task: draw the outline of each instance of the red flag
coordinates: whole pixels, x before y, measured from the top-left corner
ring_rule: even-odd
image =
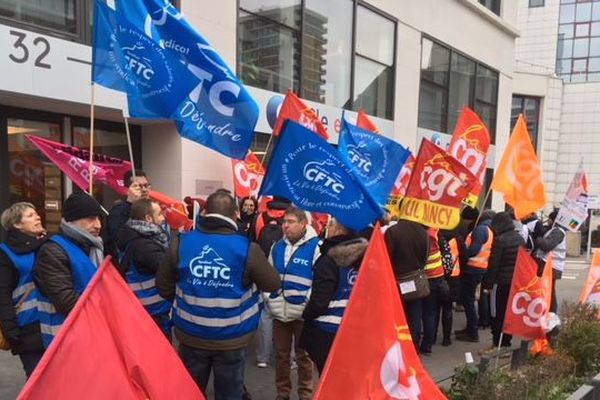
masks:
[[[401,206],[400,213],[401,218],[407,219],[433,228],[446,229],[454,229],[460,221],[461,204],[477,183],[477,178],[462,164],[442,149],[428,140],[423,138],[406,194]]]
[[[325,140],[330,139],[326,127],[321,122],[319,118],[311,108],[306,104],[294,93],[290,90],[288,90],[279,112],[273,132],[274,137],[278,136],[285,120],[289,119],[298,123],[308,129],[314,132]]]
[[[422,366],[413,344],[404,313],[398,290],[383,237],[377,224],[363,261],[339,330],[336,337],[315,395],[314,400],[342,399],[346,400],[411,399],[446,399]]]
[[[364,111],[362,108],[358,111],[357,120],[357,125],[358,127],[368,131],[376,133],[380,133],[378,128],[377,127],[368,116]]]
[[[52,399],[70,400],[141,399],[205,399],[166,338],[107,258],[101,266],[61,328],[19,396],[19,400]]]
[[[411,154],[403,166],[396,180],[392,194],[398,196],[405,196],[416,161],[415,157]]]
[[[150,191],[149,196],[151,199],[161,204],[165,218],[171,229],[189,231],[193,224],[191,220],[188,217],[187,209],[185,204],[162,193],[155,191]]]
[[[584,285],[580,294],[579,301],[580,304],[588,303],[596,306],[600,308],[600,251],[595,251],[592,260],[588,274]]]
[[[537,264],[524,248],[519,248],[518,254],[512,281],[505,317],[503,331],[508,334],[519,336],[528,339],[546,339],[545,329],[549,310],[552,284],[552,257],[550,256],[544,268],[543,277],[537,277]]]
[[[34,145],[80,188],[87,192],[89,185],[89,151],[73,146],[66,145],[39,137],[30,135],[24,136]],[[105,184],[118,193],[124,196],[127,192],[127,188],[124,187],[123,178],[124,174],[131,169],[131,163],[120,159],[104,155],[98,153],[94,153],[93,176],[95,181]]]
[[[265,171],[260,160],[258,158],[254,153],[250,152],[247,156],[245,160],[240,160],[232,159],[233,178],[235,190],[235,194],[239,197],[257,196]]]
[[[473,175],[478,178],[476,186],[465,202],[470,206],[474,207],[480,194],[484,179],[487,165],[487,155],[490,144],[490,136],[488,130],[477,114],[468,107],[464,107],[459,117],[452,137],[449,145],[448,152],[470,170]]]

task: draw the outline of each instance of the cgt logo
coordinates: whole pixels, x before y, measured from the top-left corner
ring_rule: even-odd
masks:
[[[306,180],[319,184],[339,195],[345,188],[341,181],[341,177],[337,174],[328,172],[326,168],[328,166],[334,166],[334,164],[327,161],[321,162],[308,162],[304,168],[303,175]]]
[[[541,327],[545,320],[545,316],[547,308],[546,300],[542,297],[537,297],[533,298],[527,291],[521,291],[514,295],[511,305],[512,312],[516,315],[522,316],[523,322],[526,325],[533,328]]]
[[[230,279],[231,268],[225,264],[223,259],[219,256],[217,252],[208,245],[205,245],[200,255],[192,259],[189,263],[189,268],[192,275],[198,278],[205,279],[224,280],[229,281]]]
[[[436,155],[428,164],[424,166],[420,179],[420,185],[421,189],[428,188],[431,201],[436,201],[442,198],[446,192],[451,197],[458,197],[458,190],[464,185],[465,175],[461,173],[458,177],[450,172],[450,167],[447,162],[435,160],[443,156]]]
[[[362,141],[355,145],[347,145],[348,153],[349,157],[352,164],[358,168],[367,175],[371,172],[372,164],[370,160],[370,155],[368,152],[364,152],[363,149],[367,148],[367,145]]]

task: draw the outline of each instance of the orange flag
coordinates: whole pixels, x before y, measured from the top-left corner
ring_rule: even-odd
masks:
[[[377,127],[368,116],[364,111],[365,110],[361,108],[358,112],[357,119],[357,126],[368,131],[376,133],[380,133],[378,128]]]
[[[204,399],[203,395],[189,374],[172,346],[108,259],[107,257],[69,315],[32,375],[20,393],[18,400],[56,399],[67,400],[80,400],[129,399],[133,400]]]
[[[600,307],[600,251],[595,251],[593,257],[585,284],[580,294],[579,301],[580,304],[588,303],[596,306]]]
[[[464,107],[459,117],[452,137],[449,145],[448,152],[470,170],[473,175],[478,178],[477,184],[469,196],[465,199],[465,203],[472,207],[475,207],[483,185],[487,163],[487,156],[490,144],[490,136],[488,130],[477,114],[468,107]]]
[[[521,114],[518,119],[495,175],[491,185],[491,189],[503,193],[505,202],[511,205],[514,209],[516,217],[520,219],[543,208],[547,202],[547,198],[541,172],[541,167],[531,142],[523,115]]]
[[[161,204],[165,218],[171,229],[188,231],[192,226],[192,222],[188,217],[186,207],[184,203],[174,199],[160,192],[154,191],[150,191],[149,198]]]
[[[550,304],[552,285],[552,256],[550,256],[544,268],[543,277],[537,277],[537,264],[524,248],[519,248],[515,269],[510,290],[503,329],[505,333],[529,339],[546,339],[545,331]]]
[[[298,123],[304,127],[314,132],[327,141],[329,137],[326,127],[321,122],[319,118],[313,110],[306,104],[292,91],[289,89],[282,104],[273,131],[273,137],[277,137],[282,129],[285,120],[289,119]]]
[[[377,224],[359,271],[357,279],[315,395],[314,400],[342,399],[346,400],[413,399],[446,399],[422,366],[412,342],[384,240]]]
[[[240,160],[232,159],[233,178],[236,196],[240,197],[257,196],[265,171],[260,160],[253,152],[249,152],[245,160]]]

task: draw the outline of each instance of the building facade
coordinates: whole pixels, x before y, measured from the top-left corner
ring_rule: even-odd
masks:
[[[264,152],[275,117],[273,107],[290,87],[308,102],[328,128],[335,144],[343,109],[350,120],[361,107],[370,115],[385,135],[416,151],[422,137],[428,137],[442,145],[447,143],[461,108],[466,105],[478,112],[491,131],[494,145],[489,161],[489,178],[509,138],[513,93],[531,97],[529,91],[515,92],[514,86],[521,78],[514,66],[518,2],[494,0],[246,0],[215,2],[207,0],[182,0],[176,5],[239,75],[260,104],[260,114],[254,148]],[[17,200],[31,200],[41,209],[49,227],[56,227],[62,201],[73,189],[70,181],[27,142],[26,133],[89,149],[91,89],[91,2],[84,0],[53,0],[38,2],[7,1],[0,3],[0,47],[4,52],[0,64],[0,209]],[[175,197],[204,196],[220,187],[232,188],[231,160],[179,136],[172,122],[131,120],[135,163],[147,172],[155,189]],[[124,97],[119,93],[96,86],[94,94],[96,129],[95,152],[128,159],[123,117]],[[550,122],[540,119],[538,151],[551,151],[551,147],[545,148]],[[548,99],[549,79],[546,75],[540,115],[550,115],[550,107],[560,107]],[[97,187],[95,194],[108,208],[116,197],[109,189]],[[502,207],[501,197],[494,195],[494,207]],[[561,121],[557,121],[556,134],[563,129]]]

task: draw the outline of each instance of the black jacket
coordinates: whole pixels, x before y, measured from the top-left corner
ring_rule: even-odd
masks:
[[[68,256],[62,247],[53,241],[49,240],[39,249],[34,270],[34,280],[36,285],[42,294],[47,297],[54,306],[58,312],[66,316],[72,310],[76,303],[79,296],[75,290],[73,279],[71,263]],[[89,254],[90,249],[89,245],[68,236],[59,228],[59,234],[67,237],[81,248],[85,254]]]
[[[426,229],[421,225],[414,222],[403,220],[400,221],[386,230],[384,237],[389,254],[391,263],[396,277],[406,273],[420,269],[424,269],[428,258],[429,248],[429,238]]]
[[[129,220],[132,203],[125,201],[121,201],[114,205],[107,216],[105,228],[103,232],[103,239],[105,255],[111,255],[115,260],[117,256],[117,239],[119,231],[125,224]]]
[[[143,234],[124,224],[118,233],[116,242],[118,249],[122,252],[127,252],[123,261],[129,260],[133,260],[139,273],[147,275],[155,275],[161,262],[167,251],[154,236],[153,234]],[[125,265],[119,264],[119,269],[123,276],[127,271],[129,264]],[[130,248],[127,248],[129,244]]]
[[[492,221],[490,227],[494,233],[494,238],[487,270],[483,282],[483,286],[490,289],[494,284],[503,285],[510,285],[511,283],[516,262],[519,248],[525,246],[525,242],[518,232],[516,231],[512,220],[508,213],[502,212],[496,215]]]
[[[0,326],[4,335],[11,345],[11,350],[13,354],[18,354],[43,350],[44,348],[42,343],[39,323],[35,323],[19,328],[12,298],[12,292],[17,286],[19,278],[19,272],[11,260],[5,252],[0,250]],[[11,230],[7,232],[7,237],[5,244],[14,252],[18,254],[24,254],[36,251],[46,240],[45,238],[41,239],[37,239],[33,237],[16,230]]]

